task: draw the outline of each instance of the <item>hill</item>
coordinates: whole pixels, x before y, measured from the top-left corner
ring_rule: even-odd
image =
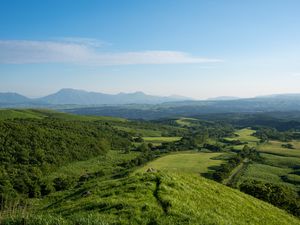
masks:
[[[198,176],[167,172],[156,172],[152,173],[145,173],[118,179],[108,180],[104,182],[100,182],[94,180],[87,183],[79,189],[57,194],[43,200],[42,205],[44,209],[24,220],[28,225],[39,224],[88,224],[197,224],[236,225],[251,224],[255,225],[259,224],[278,225],[276,224],[289,225],[295,225],[300,224],[299,220],[293,217],[282,210],[240,192],[217,183]],[[13,218],[2,224],[21,224],[21,218]]]

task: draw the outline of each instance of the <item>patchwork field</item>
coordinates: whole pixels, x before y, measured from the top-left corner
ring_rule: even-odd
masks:
[[[176,171],[181,172],[197,174],[206,173],[210,171],[209,167],[218,166],[223,163],[223,160],[215,159],[213,158],[219,157],[225,153],[207,153],[187,152],[176,153],[164,156],[153,161],[147,164],[143,167],[137,170],[139,172],[145,172],[149,168],[154,168],[158,170]]]
[[[262,152],[269,153],[277,155],[286,156],[296,157],[300,157],[300,146],[299,141],[293,141],[291,142],[295,148],[296,149],[290,149],[282,147],[282,144],[284,144],[284,142],[276,141],[270,141],[267,143],[261,144],[258,149],[258,150]]]
[[[260,140],[256,137],[252,135],[255,131],[249,128],[246,128],[239,130],[235,132],[236,137],[230,138],[226,138],[226,139],[231,141],[234,140],[240,140],[241,142],[245,142],[249,143],[247,145],[251,147],[256,147],[259,141]],[[244,146],[239,146],[242,147]]]
[[[241,175],[237,183],[239,184],[248,179],[261,180],[259,181],[275,183],[282,185],[286,185],[292,188],[296,191],[300,191],[300,178],[299,174],[300,162],[300,142],[295,140],[290,142],[293,145],[294,149],[289,149],[282,146],[285,142],[271,140],[265,143],[256,144],[260,140],[251,135],[255,132],[250,129],[243,129],[236,132],[238,136],[232,139],[248,142],[248,145],[256,148],[262,154],[260,154],[263,159],[260,163],[249,163]],[[242,149],[244,145],[242,145],[237,148]]]

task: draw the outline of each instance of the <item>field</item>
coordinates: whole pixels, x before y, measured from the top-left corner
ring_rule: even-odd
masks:
[[[180,137],[143,137],[143,139],[145,142],[152,143],[160,143],[173,142],[178,141],[182,138]]]
[[[143,167],[137,170],[140,172],[145,172],[149,168],[154,168],[158,170],[176,171],[181,172],[196,174],[206,173],[210,171],[209,167],[217,166],[221,164],[223,160],[212,159],[218,157],[225,153],[206,153],[186,152],[183,153],[176,153],[164,156],[151,162],[147,164]]]
[[[261,144],[258,149],[260,151],[265,153],[269,153],[283,156],[300,157],[300,154],[299,141],[295,141],[291,142],[295,147],[295,149],[288,149],[281,146],[281,145],[285,143],[278,141],[270,141],[267,143]]]
[[[266,182],[278,183],[282,183],[281,175],[282,176],[283,176],[292,172],[292,169],[286,168],[281,168],[263,164],[255,163],[249,165],[245,173],[242,177],[242,179],[250,179],[248,178],[259,180]]]
[[[245,169],[239,178],[238,183],[240,183],[248,179],[252,179],[289,186],[296,191],[300,190],[299,182],[300,178],[296,173],[300,165],[300,142],[295,140],[289,143],[292,143],[295,149],[289,149],[282,147],[283,142],[271,140],[265,143],[257,145],[258,139],[252,136],[253,131],[249,129],[243,129],[236,132],[238,136],[236,139],[250,143],[260,152],[263,159],[263,161],[259,163],[250,163]],[[244,146],[240,146],[241,149]]]
[[[240,140],[242,142],[247,142],[247,145],[251,147],[256,147],[259,140],[257,137],[251,135],[255,132],[255,131],[249,128],[245,128],[240,130],[239,130],[235,132],[236,137],[230,138],[226,138],[226,139],[231,141],[234,140]],[[241,148],[244,146],[238,146]]]
[[[186,126],[189,127],[195,125],[192,123],[199,120],[192,118],[183,118],[185,117],[178,119],[177,118],[176,123],[182,126]]]

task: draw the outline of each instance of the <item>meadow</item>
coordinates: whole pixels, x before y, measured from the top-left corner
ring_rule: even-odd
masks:
[[[240,140],[242,142],[247,142],[247,145],[251,147],[256,147],[258,145],[259,141],[259,139],[252,135],[256,132],[250,128],[245,128],[243,129],[237,130],[235,133],[236,136],[234,137],[228,138],[224,138],[230,141],[236,140]]]
[[[146,165],[136,171],[139,172],[145,172],[149,168],[153,168],[159,170],[174,171],[187,173],[196,174],[201,175],[199,174],[210,172],[210,167],[218,166],[224,162],[223,160],[215,159],[214,158],[227,154],[221,153],[211,153],[189,152],[181,152],[179,153],[175,153],[164,156],[146,164]]]
[[[258,150],[262,152],[267,153],[283,156],[300,157],[300,146],[299,141],[294,141],[290,142],[295,146],[295,149],[290,149],[282,147],[282,145],[285,142],[275,141],[271,140],[273,141],[269,141],[266,143],[264,143],[259,146]]]

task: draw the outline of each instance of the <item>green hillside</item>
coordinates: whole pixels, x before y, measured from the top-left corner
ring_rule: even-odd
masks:
[[[282,210],[238,191],[198,176],[167,172],[155,172],[153,173],[143,173],[119,179],[109,180],[102,182],[95,180],[86,184],[79,189],[53,195],[43,200],[43,209],[26,219],[26,224],[30,225],[37,224],[110,224],[198,224],[235,225],[251,224],[255,225],[262,224],[275,225],[279,224],[284,225],[295,225],[300,224],[300,221]],[[8,219],[2,224],[20,224],[20,219]]]
[[[12,119],[16,119],[20,118],[24,119],[31,118],[36,119],[51,118],[68,120],[85,121],[104,121],[121,122],[125,122],[128,120],[121,118],[112,117],[100,116],[89,116],[81,115],[69,114],[52,110],[44,109],[0,109],[0,120]]]

